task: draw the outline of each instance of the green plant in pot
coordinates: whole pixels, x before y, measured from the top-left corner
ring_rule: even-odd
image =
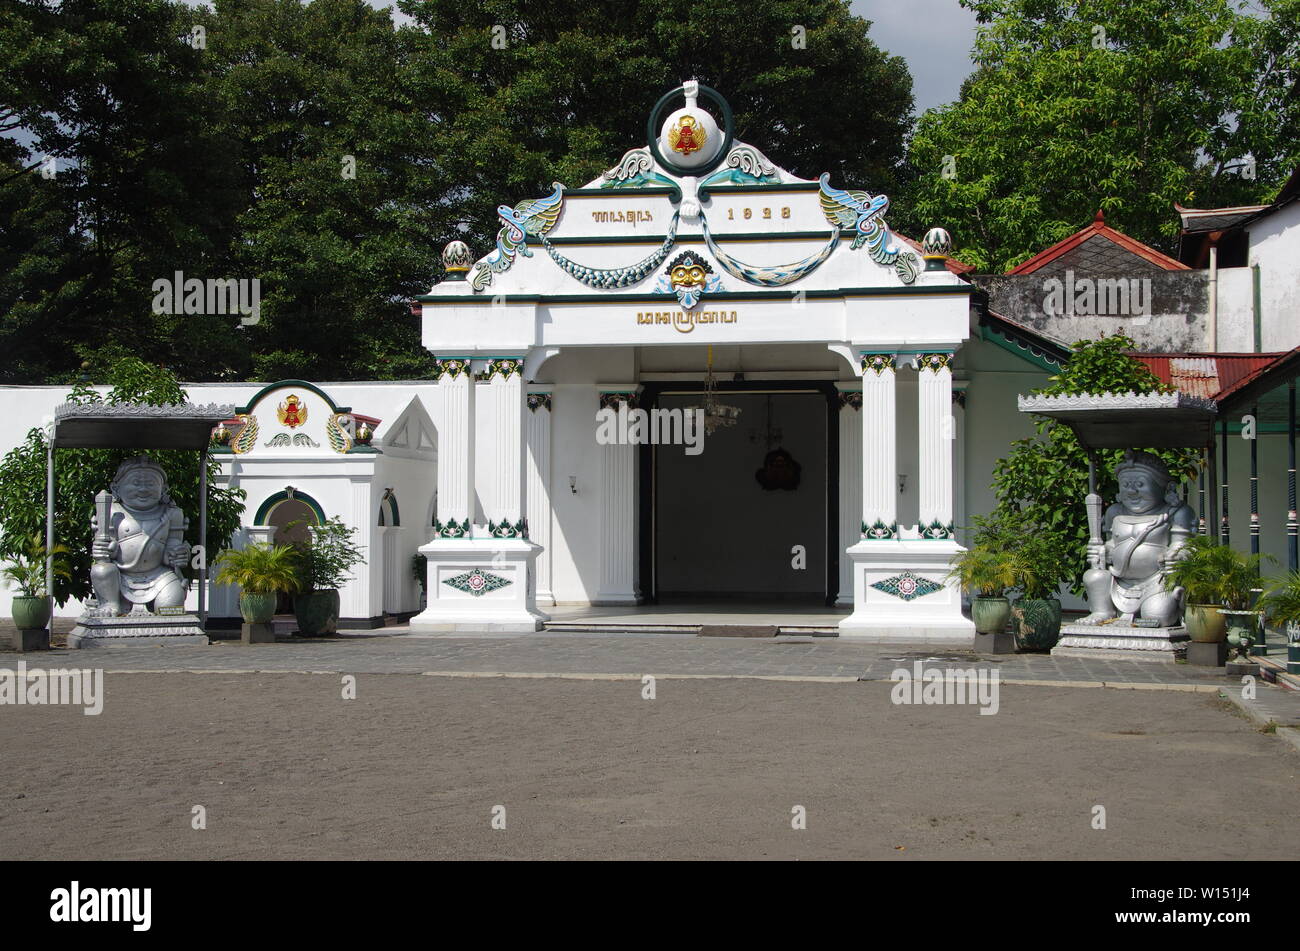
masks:
[[[1253,590],[1258,586],[1259,570],[1263,556],[1242,554],[1229,546],[1217,544],[1210,537],[1197,535],[1189,538],[1179,551],[1176,560],[1166,573],[1165,586],[1170,590],[1180,586],[1186,589],[1184,623],[1192,642],[1215,643],[1225,640],[1232,615],[1243,612],[1247,615],[1238,619],[1238,627],[1257,625],[1258,612],[1251,609]]]
[[[318,525],[307,525],[309,539],[294,544],[299,554],[300,593],[294,599],[294,609],[300,635],[313,636],[336,633],[338,624],[340,601],[338,589],[351,578],[351,569],[364,561],[364,555],[352,539],[358,529],[346,525],[335,516]],[[285,528],[290,531],[300,523],[296,521]]]
[[[1283,576],[1267,579],[1264,593],[1257,603],[1256,607],[1263,611],[1273,624],[1286,630],[1288,646],[1288,673],[1300,673],[1300,571],[1292,571]]]
[[[52,604],[46,586],[46,550],[40,535],[34,535],[26,539],[22,550],[11,553],[11,559],[0,573],[4,580],[17,587],[21,593],[12,599],[12,615],[15,626],[20,630],[42,630],[48,625],[52,612]],[[71,573],[68,561],[68,548],[57,543],[53,548],[53,574],[56,579],[71,579]]]
[[[278,594],[291,594],[299,590],[298,552],[290,546],[277,546],[265,543],[253,543],[242,549],[228,549],[221,552],[213,565],[218,569],[214,580],[217,584],[236,585],[240,588],[239,607],[244,623],[269,623],[274,617]]]
[[[957,581],[964,591],[972,595],[971,614],[977,632],[981,634],[996,634],[1004,631],[1011,614],[1011,605],[1005,591],[1015,586],[1020,576],[1020,572],[1013,556],[1004,550],[977,542],[956,557],[948,577]]]
[[[1072,540],[1046,526],[1025,519],[1020,521],[1014,538],[1006,542],[1013,553],[1021,571],[1016,587],[1022,592],[1012,608],[1013,626],[1019,650],[1050,650],[1059,640],[1062,618],[1062,606],[1057,594],[1062,585],[1072,580],[1072,570],[1074,566]]]

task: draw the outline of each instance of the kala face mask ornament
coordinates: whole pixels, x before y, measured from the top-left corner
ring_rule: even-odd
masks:
[[[656,289],[661,292],[673,291],[684,309],[691,310],[699,303],[703,293],[721,290],[721,282],[708,263],[699,255],[691,250],[681,254],[668,265],[666,273],[662,276]]]

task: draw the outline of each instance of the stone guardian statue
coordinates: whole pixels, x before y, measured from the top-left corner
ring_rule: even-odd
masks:
[[[91,583],[98,603],[94,613],[101,617],[157,613],[162,608],[183,608],[189,582],[182,573],[191,553],[184,536],[188,521],[169,496],[166,476],[161,466],[142,454],[122,462],[111,485],[111,494],[102,491],[96,498],[96,513],[91,519],[93,529]]]
[[[1100,526],[1093,525],[1097,512],[1089,510],[1091,540],[1087,550],[1091,567],[1083,576],[1090,613],[1078,623],[1092,626],[1112,621],[1143,627],[1175,627],[1181,623],[1186,591],[1181,587],[1165,590],[1165,573],[1179,558],[1182,547],[1195,530],[1195,513],[1179,498],[1176,481],[1158,457],[1146,452],[1129,450],[1114,472],[1119,486],[1117,500],[1106,510]]]

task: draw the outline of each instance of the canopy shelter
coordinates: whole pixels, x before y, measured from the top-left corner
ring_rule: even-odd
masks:
[[[1214,400],[1176,391],[1163,394],[1106,393],[1098,394],[1017,396],[1018,410],[1056,419],[1071,427],[1082,446],[1091,454],[1098,449],[1139,447],[1162,448],[1204,447],[1212,440],[1217,407]]]
[[[1087,453],[1089,461],[1089,497],[1096,496],[1096,451],[1100,449],[1155,448],[1201,448],[1212,444],[1218,407],[1214,400],[1173,390],[1169,393],[1113,393],[1066,395],[1033,395],[1016,397],[1019,411],[1056,419],[1070,427]]]
[[[54,448],[160,449],[196,450],[201,453],[199,504],[199,537],[205,544],[207,524],[207,482],[206,459],[213,427],[234,415],[234,405],[202,405],[188,404],[153,405],[134,403],[65,403],[56,408],[47,446],[46,581],[48,596],[53,597],[54,495]],[[201,625],[206,625],[207,559],[205,555],[200,572],[198,594],[198,614]]]

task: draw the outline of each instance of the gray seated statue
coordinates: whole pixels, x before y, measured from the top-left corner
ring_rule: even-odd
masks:
[[[98,603],[94,613],[101,617],[117,617],[129,611],[133,615],[155,613],[164,608],[183,608],[188,584],[182,571],[190,556],[189,544],[183,539],[188,520],[168,495],[166,475],[160,466],[142,454],[122,463],[111,485],[111,494],[102,491],[96,499],[96,513],[91,519],[93,528],[91,582]]]
[[[1087,549],[1091,567],[1083,576],[1090,613],[1080,624],[1100,624],[1117,619],[1122,623],[1171,628],[1181,623],[1185,590],[1181,587],[1165,590],[1165,573],[1180,557],[1180,550],[1195,530],[1195,515],[1177,494],[1177,482],[1157,456],[1145,452],[1129,450],[1115,471],[1119,487],[1117,501],[1107,509],[1099,527],[1096,523],[1101,503],[1090,514],[1091,541]]]

